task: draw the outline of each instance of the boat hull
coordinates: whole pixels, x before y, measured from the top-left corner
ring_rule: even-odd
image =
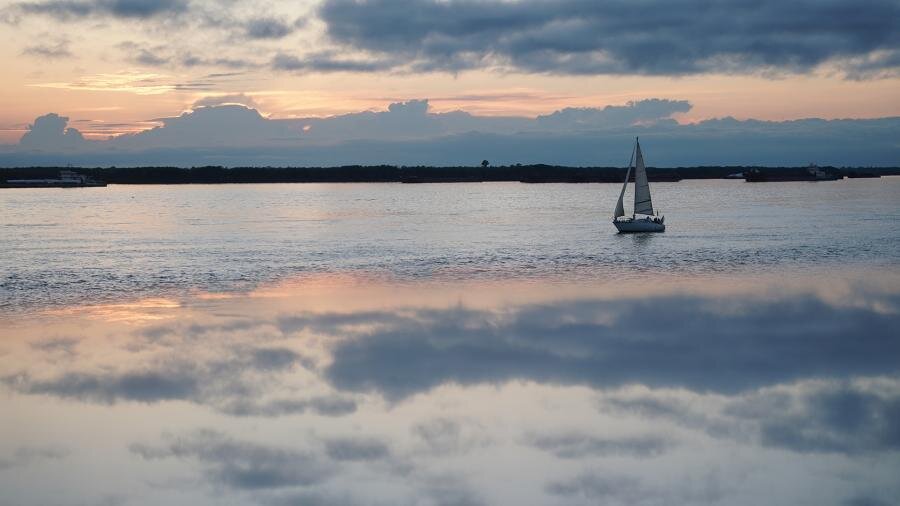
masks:
[[[629,220],[617,220],[613,222],[614,225],[620,233],[642,233],[665,232],[665,224],[652,221],[648,219],[631,219]]]

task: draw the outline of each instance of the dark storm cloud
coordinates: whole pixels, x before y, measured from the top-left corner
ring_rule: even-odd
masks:
[[[199,462],[203,466],[205,474],[210,481],[236,490],[259,490],[312,485],[327,480],[335,471],[327,462],[312,453],[252,442],[236,440],[218,432],[204,429],[185,436],[171,437],[166,444],[157,446],[136,443],[130,446],[131,452],[147,460],[174,458]]]
[[[26,2],[13,5],[22,13],[47,15],[63,20],[71,18],[85,17],[91,15],[105,15],[122,18],[128,18],[143,19],[187,11],[188,5],[187,0],[44,0],[46,1]]]
[[[389,399],[401,399],[446,383],[471,384],[525,380],[557,384],[584,384],[605,388],[634,383],[657,387],[681,387],[702,392],[734,393],[782,382],[811,377],[835,378],[896,373],[900,367],[894,357],[900,355],[900,341],[893,330],[900,324],[900,314],[864,308],[832,306],[810,295],[784,299],[710,300],[686,295],[627,300],[576,302],[524,307],[502,314],[461,309],[420,310],[393,327],[378,329],[367,335],[338,342],[332,351],[333,359],[324,374],[338,389],[379,392]],[[898,307],[900,300],[895,296],[878,296],[887,307]]]
[[[868,56],[884,50],[894,51],[900,41],[900,7],[894,0],[805,0],[787,3],[776,0],[707,2],[702,0],[632,2],[624,0],[601,2],[581,0],[507,2],[503,1],[325,0],[318,12],[332,40],[352,48],[397,57],[400,62],[411,62],[414,69],[455,71],[480,67],[510,67],[519,71],[571,74],[652,74],[673,75],[703,72],[806,71],[831,60]]]
[[[616,438],[598,437],[587,434],[575,432],[555,434],[529,434],[526,438],[526,444],[552,454],[559,458],[566,459],[576,459],[592,457],[622,456],[640,458],[648,458],[660,456],[674,446],[674,442],[660,436],[650,435]]]

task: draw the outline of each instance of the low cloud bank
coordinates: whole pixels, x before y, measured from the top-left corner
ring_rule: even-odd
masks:
[[[900,150],[895,141],[900,130],[900,118],[844,120],[808,119],[778,122],[722,118],[681,125],[672,116],[691,110],[689,101],[652,99],[601,108],[568,108],[535,118],[476,116],[463,111],[431,113],[426,99],[391,104],[386,111],[368,111],[324,118],[268,119],[255,110],[252,97],[239,94],[197,100],[194,110],[172,118],[161,118],[159,127],[102,141],[87,141],[77,129],[68,126],[68,118],[52,113],[36,119],[18,145],[0,147],[0,166],[64,165],[69,164],[92,166],[200,165],[257,166],[418,165],[476,165],[486,158],[495,165],[540,163],[581,166],[624,166],[635,135],[644,138],[648,163],[657,166],[722,165],[804,165],[812,160],[822,165],[853,166],[894,166],[900,159]]]

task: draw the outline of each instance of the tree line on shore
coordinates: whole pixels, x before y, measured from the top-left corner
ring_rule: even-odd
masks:
[[[0,180],[56,177],[60,170],[70,170],[112,184],[184,184],[325,182],[440,182],[515,181],[536,183],[549,182],[622,182],[627,168],[619,167],[577,167],[545,165],[521,165],[493,166],[484,162],[478,166],[457,166],[453,167],[376,165],[372,166],[355,165],[334,167],[236,167],[208,166],[185,168],[175,167],[27,167],[0,169]],[[755,169],[771,172],[805,171],[804,167],[701,166],[691,167],[663,168],[648,167],[647,171],[650,181],[677,181],[683,179],[721,179]],[[900,175],[900,167],[820,167],[847,176]]]

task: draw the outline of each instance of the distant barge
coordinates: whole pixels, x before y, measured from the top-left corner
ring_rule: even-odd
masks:
[[[776,182],[799,181],[831,181],[843,179],[844,176],[838,171],[823,169],[815,165],[811,165],[804,170],[763,170],[756,168],[746,171],[743,175],[746,182]]]
[[[59,172],[59,177],[54,179],[10,179],[0,184],[1,188],[58,188],[91,187],[103,187],[108,186],[106,182],[93,179],[70,170],[63,170]]]

